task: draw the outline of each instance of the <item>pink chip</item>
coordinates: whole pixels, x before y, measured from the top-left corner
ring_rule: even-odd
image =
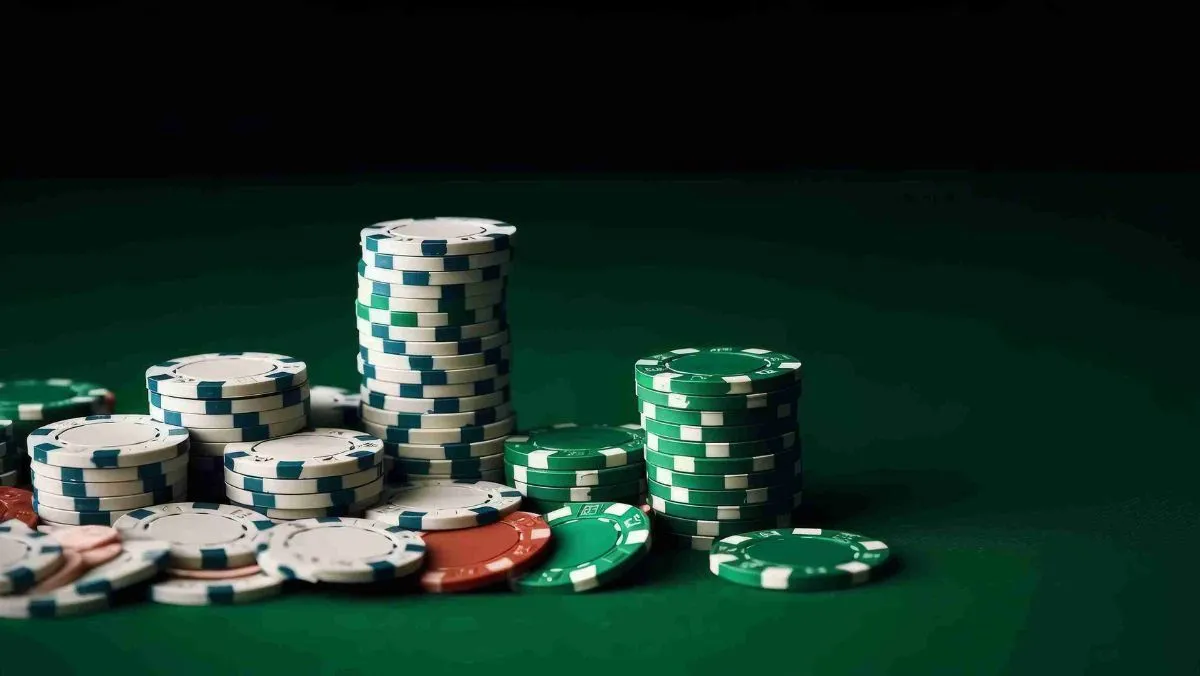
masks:
[[[79,552],[82,557],[85,564],[90,568],[95,567],[114,559],[122,553],[123,549],[121,542],[116,542]]]
[[[222,579],[231,579],[249,576],[259,573],[261,569],[257,564],[229,569],[215,569],[193,570],[172,568],[168,570],[169,577],[217,580]]]
[[[69,549],[80,552],[93,549],[114,543],[119,542],[119,533],[113,528],[107,526],[93,525],[57,529],[53,533],[53,537],[61,544],[64,549]]]

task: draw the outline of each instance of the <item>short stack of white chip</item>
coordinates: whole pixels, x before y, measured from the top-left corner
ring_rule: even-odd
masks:
[[[57,525],[110,525],[130,510],[186,498],[190,437],[186,429],[155,420],[145,415],[93,415],[54,422],[36,429],[27,436],[35,508],[42,521]]]
[[[299,432],[309,425],[310,399],[307,367],[303,361],[282,354],[250,352],[226,352],[197,355],[173,359],[151,366],[146,373],[150,416],[156,420],[186,428],[192,439],[190,469],[189,496],[195,500],[219,501],[225,497],[222,460],[226,444],[267,440]]]
[[[326,517],[357,516],[380,500],[384,482],[383,443],[376,437],[354,430],[331,428],[318,428],[279,438],[255,442],[233,443],[225,447],[223,476],[225,496],[232,504],[254,510],[271,519],[283,521]]]
[[[398,483],[455,479],[502,481],[503,440],[514,431],[515,419],[509,391],[510,339],[505,300],[515,226],[489,219],[440,217],[383,222],[361,230],[362,259],[358,265],[357,326],[359,334],[358,370],[361,375],[362,424],[365,431],[384,440],[390,465],[389,479]]]

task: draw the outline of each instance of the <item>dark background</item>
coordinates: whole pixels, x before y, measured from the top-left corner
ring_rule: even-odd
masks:
[[[0,174],[8,178],[336,174],[382,171],[459,172],[763,172],[835,169],[1177,170],[1195,168],[1197,153],[1185,79],[1172,73],[1188,42],[1172,37],[1187,25],[1142,7],[1066,2],[517,2],[239,2],[19,2],[0,8],[7,76]]]

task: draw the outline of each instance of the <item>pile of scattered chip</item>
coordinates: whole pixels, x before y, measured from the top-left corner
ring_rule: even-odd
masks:
[[[0,380],[0,434],[0,486],[16,486],[27,470],[24,452],[25,437],[35,429],[49,423],[69,418],[98,414],[113,413],[116,400],[112,392],[96,384],[61,378]]]
[[[504,470],[507,481],[525,496],[525,508],[544,514],[572,503],[613,502],[641,505],[646,488],[643,454],[646,433],[639,425],[580,425],[569,423],[531,430],[526,433],[508,437],[504,445]]]
[[[379,502],[384,483],[383,444],[377,437],[355,430],[328,428],[318,428],[268,440],[229,444],[225,447],[223,477],[224,494],[232,504],[254,510],[274,520],[293,520],[357,515]]]
[[[309,404],[308,372],[305,362],[279,354],[248,352],[228,352],[196,355],[174,359],[154,365],[145,371],[150,415],[157,420],[189,429],[192,441],[190,468],[190,494],[193,499],[220,500],[224,496],[222,460],[226,444],[271,439],[297,432],[308,426]]]
[[[788,525],[801,493],[801,451],[797,431],[797,407],[800,394],[800,361],[789,355],[763,349],[713,348],[684,348],[638,360],[634,368],[637,395],[646,439],[647,486],[657,525],[679,543],[698,549],[709,549],[720,537]]]
[[[57,525],[110,525],[130,510],[186,497],[189,449],[189,432],[181,427],[157,421],[146,415],[93,415],[57,421],[34,430],[27,437],[35,510],[42,521]]]
[[[356,308],[359,343],[358,370],[362,377],[360,390],[364,431],[383,439],[392,465],[389,478],[398,482],[438,481],[447,479],[500,480],[504,438],[514,430],[515,421],[509,393],[510,340],[505,315],[506,281],[512,256],[511,240],[517,228],[497,221],[473,218],[398,219],[362,229]]]

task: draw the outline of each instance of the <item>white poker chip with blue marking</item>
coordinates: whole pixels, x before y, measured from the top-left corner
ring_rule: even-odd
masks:
[[[504,437],[510,434],[515,426],[515,416],[510,416],[493,423],[455,428],[433,429],[406,428],[379,426],[372,424],[374,433],[387,443],[397,443],[429,445],[455,444],[480,442]]]
[[[360,318],[355,321],[360,336],[369,336],[388,341],[411,341],[440,342],[467,341],[495,334],[507,328],[506,319],[491,319],[481,322],[461,325],[433,327],[416,327],[398,326],[376,323]]]
[[[253,602],[276,596],[281,593],[285,581],[282,577],[261,571],[244,577],[227,579],[197,579],[177,577],[154,583],[150,588],[150,597],[154,602],[172,605],[223,605]]]
[[[363,427],[369,432],[383,434],[385,428],[420,429],[445,429],[484,425],[499,421],[512,415],[512,403],[506,402],[493,408],[455,413],[438,414],[428,413],[423,414],[388,411],[372,407],[364,403],[362,407]]]
[[[30,529],[22,523],[16,522],[20,525],[0,524],[0,594],[18,594],[32,588],[41,580],[54,572],[63,565],[62,549],[57,540],[42,533]]]
[[[110,468],[129,467],[165,461],[176,457],[187,450],[190,434],[184,428],[157,421],[146,415],[93,415],[54,422],[34,430],[27,438],[27,448],[33,461],[59,467],[86,468]]]
[[[367,518],[414,530],[446,530],[466,528],[493,523],[520,507],[522,494],[507,485],[486,481],[457,481],[441,480],[406,485],[387,490],[380,504],[366,511]]]
[[[111,526],[122,517],[127,514],[129,510],[93,511],[79,511],[67,509],[60,509],[40,504],[36,498],[33,501],[33,507],[42,522],[51,524],[79,526],[86,525],[96,525]]]
[[[391,412],[420,414],[431,413],[455,413],[494,408],[508,401],[510,393],[507,388],[477,396],[433,398],[429,399],[394,397],[370,391],[364,386],[360,391],[361,401],[372,408]]]
[[[259,565],[263,570],[288,579],[298,579],[310,582],[363,583],[387,581],[410,574],[419,569],[425,558],[425,544],[420,535],[411,531],[370,519],[329,517],[298,520],[278,525],[273,529],[259,555]]]
[[[248,505],[270,509],[305,509],[344,506],[366,501],[382,492],[384,482],[382,476],[369,483],[356,487],[328,492],[299,494],[278,494],[249,491],[229,485],[226,486],[226,494],[230,501],[243,505]]]
[[[504,294],[507,278],[485,281],[476,283],[430,286],[396,284],[368,279],[358,275],[358,295],[370,295],[397,298],[414,299],[460,300],[478,296],[489,296],[497,294]]]
[[[309,422],[311,426],[350,429],[357,430],[361,429],[360,395],[346,389],[328,386],[313,386],[310,401]]]
[[[230,352],[226,353],[209,353],[173,359],[150,367],[146,372],[147,389],[151,392],[173,397],[192,399],[222,399],[273,394],[297,387],[307,381],[307,368],[304,362],[284,355],[254,352]]]
[[[148,392],[148,399],[151,406],[165,410],[186,413],[213,415],[225,415],[273,410],[296,405],[310,399],[310,389],[308,383],[303,384],[274,394],[232,399],[190,399],[165,396],[156,392]]]
[[[412,399],[458,398],[479,396],[502,390],[510,385],[510,375],[504,374],[492,378],[452,385],[430,384],[411,384],[390,382],[368,378],[363,379],[362,388],[380,395]]]
[[[160,462],[123,468],[103,469],[95,469],[60,467],[34,461],[30,463],[30,470],[35,480],[39,478],[70,484],[100,484],[151,481],[162,481],[162,477],[183,471],[187,468],[190,455],[187,451],[190,447],[190,443],[187,450],[174,458]],[[62,495],[70,494],[53,491]],[[168,485],[169,481],[158,485]]]
[[[360,259],[358,269],[359,275],[367,280],[410,286],[436,286],[472,284],[501,279],[509,274],[510,264],[506,263],[489,267],[457,271],[439,272],[396,270],[375,267],[368,265],[366,261]]]
[[[56,509],[79,512],[102,512],[123,511],[181,500],[187,496],[187,487],[186,474],[182,474],[178,482],[147,492],[127,495],[104,497],[75,497],[60,495],[36,489],[33,491],[35,499],[39,505]]]
[[[171,566],[188,569],[223,569],[250,565],[255,562],[257,550],[274,524],[270,519],[254,511],[235,506],[210,503],[171,503],[133,510],[116,521],[114,526],[125,540],[156,540],[170,543]]]
[[[434,217],[401,219],[377,223],[360,230],[362,250],[402,256],[427,257],[467,256],[511,249],[511,240],[516,232],[516,227],[498,220],[472,217]]]
[[[356,298],[359,303],[375,312],[446,313],[455,313],[467,311],[473,311],[495,307],[504,303],[504,294],[502,290],[484,293],[474,294],[458,299],[451,298],[443,299],[413,298],[396,297],[384,295],[375,295],[369,288],[364,291],[361,284]],[[365,280],[369,287],[371,281]],[[386,320],[378,323],[388,323]]]
[[[340,505],[317,508],[289,509],[262,507],[247,505],[231,501],[235,505],[252,510],[275,521],[291,521],[303,519],[335,517],[361,517],[364,511],[378,503],[381,494],[376,494],[364,500],[348,505]]]
[[[378,382],[402,384],[431,385],[449,385],[464,384],[496,378],[510,373],[510,362],[506,360],[496,363],[473,368],[449,370],[418,370],[396,369],[378,366],[367,363],[361,353],[357,357],[357,371],[366,378]]]
[[[416,444],[385,442],[385,452],[390,456],[397,458],[434,459],[464,459],[492,455],[503,452],[506,437],[475,442],[436,444]]]
[[[237,473],[253,477],[292,479],[307,479],[352,474],[381,464],[384,452],[382,439],[354,430],[330,428],[317,428],[281,438],[249,443],[227,445],[224,458],[225,466]]]
[[[286,494],[301,494],[326,493],[355,488],[373,482],[382,476],[384,467],[382,463],[364,470],[350,474],[309,479],[274,479],[242,475],[227,468],[224,469],[224,481],[230,486],[257,493]]]
[[[183,427],[214,428],[241,428],[285,422],[307,415],[309,405],[307,400],[286,407],[262,411],[227,414],[202,414],[167,410],[151,405],[149,411],[152,418],[174,425]]]
[[[359,353],[366,363],[391,369],[417,371],[442,371],[464,369],[473,369],[510,360],[511,348],[509,344],[505,344],[477,353],[451,355],[405,355],[391,354],[367,348],[360,345]]]
[[[389,270],[440,272],[461,271],[492,267],[510,262],[512,258],[512,249],[506,249],[495,252],[460,256],[402,256],[365,250],[362,253],[362,259],[370,267]]]
[[[361,348],[387,355],[427,356],[442,357],[460,355],[470,355],[484,352],[507,345],[509,341],[509,334],[506,329],[477,338],[442,342],[391,340],[374,337],[359,330],[358,341]]]
[[[211,428],[189,427],[188,431],[192,438],[198,441],[208,443],[223,443],[248,442],[272,439],[293,434],[307,427],[308,423],[307,414],[293,419],[275,423],[245,427],[221,428]]]

